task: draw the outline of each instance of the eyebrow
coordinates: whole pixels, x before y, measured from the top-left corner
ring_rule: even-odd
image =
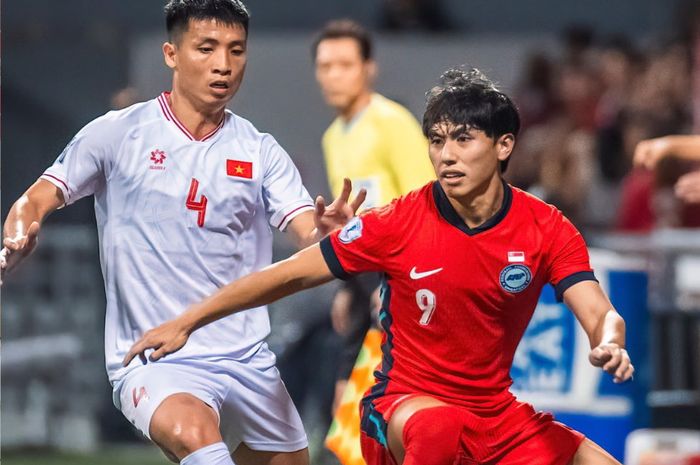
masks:
[[[456,138],[464,134],[467,134],[476,129],[478,129],[474,127],[466,124],[461,124],[456,126],[450,131],[445,134],[445,132],[438,129],[431,129],[428,133],[428,137],[436,137],[434,136],[443,137],[448,136],[451,138]]]
[[[207,43],[214,44],[219,44],[220,42],[216,39],[210,37],[206,37],[198,41],[198,43],[203,44]],[[228,47],[233,47],[238,46],[245,47],[246,45],[246,40],[235,40],[229,43],[228,42]]]

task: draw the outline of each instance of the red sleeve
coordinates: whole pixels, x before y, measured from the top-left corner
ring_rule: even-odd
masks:
[[[590,265],[589,255],[586,244],[581,234],[570,221],[557,211],[553,223],[553,228],[550,236],[552,240],[549,252],[548,280],[555,288],[557,300],[561,301],[565,290],[577,283],[586,280],[592,280],[597,281]]]
[[[393,229],[389,223],[392,210],[392,205],[378,209],[373,209],[353,219],[343,228],[332,233],[321,241],[320,245],[323,256],[332,273],[338,278],[347,279],[352,275],[364,272],[384,271],[385,259],[390,252],[391,236]]]

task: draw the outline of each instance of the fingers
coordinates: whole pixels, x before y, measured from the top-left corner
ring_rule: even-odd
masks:
[[[589,355],[589,359],[590,363],[594,366],[599,367],[603,366],[606,362],[610,360],[613,355],[601,347],[595,347]]]
[[[634,373],[634,369],[627,351],[616,344],[606,344],[594,348],[589,355],[589,359],[592,365],[600,367],[606,372],[613,376],[614,383],[621,383],[631,379]]]
[[[14,240],[9,238],[5,238],[3,241],[3,246],[11,252],[16,251],[20,249],[20,245],[18,242]]]
[[[145,355],[145,351],[149,349],[158,349],[162,346],[163,342],[151,341],[148,331],[144,336],[144,337],[135,343],[130,349],[125,356],[123,360],[123,366],[127,366],[133,359],[137,355],[139,356],[143,364],[147,364],[147,359]]]
[[[161,346],[158,350],[154,351],[149,357],[149,360],[153,362],[157,361],[169,353],[169,351],[165,349],[165,346]]]
[[[622,358],[620,363],[614,373],[614,383],[621,383],[628,380],[634,372],[634,369],[629,358],[623,348],[622,353]]]
[[[612,349],[611,354],[612,355],[609,361],[603,365],[603,370],[612,375],[614,375],[615,371],[621,362],[622,360],[622,354],[621,351],[623,350],[618,347]]]
[[[337,198],[343,203],[347,203],[349,199],[352,188],[352,184],[349,178],[344,178],[343,183],[343,188],[339,197]]]
[[[351,207],[354,215],[356,213],[358,209],[366,199],[367,193],[366,189],[362,188],[358,193],[357,195],[351,204]]]
[[[680,177],[674,188],[675,194],[685,202],[694,203],[700,202],[700,171],[696,171],[684,175]]]
[[[35,221],[30,226],[26,234],[27,239],[26,242],[26,247],[31,250],[36,246],[38,239],[38,235],[40,227],[39,223]]]
[[[30,237],[35,237],[37,236],[39,232],[40,226],[38,222],[35,221],[31,223],[31,224],[27,231],[26,236]]]
[[[326,208],[325,203],[325,199],[321,196],[320,195],[316,197],[314,206],[315,208],[315,215],[319,218],[323,216],[325,212]]]
[[[633,163],[637,166],[642,166],[648,169],[653,169],[661,158],[663,158],[666,154],[668,144],[664,138],[656,138],[642,141],[638,143],[635,149],[633,160]]]

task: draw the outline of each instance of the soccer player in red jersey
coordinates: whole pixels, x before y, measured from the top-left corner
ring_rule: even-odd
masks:
[[[624,323],[593,276],[584,240],[574,226],[554,207],[504,182],[501,175],[511,154],[519,128],[519,117],[513,102],[478,71],[449,70],[440,84],[429,92],[422,128],[429,140],[429,154],[438,179],[382,208],[368,211],[322,241],[288,259],[232,283],[172,321],[146,333],[130,350],[125,361],[152,348],[152,360],[180,349],[193,331],[219,318],[331,280],[369,271],[384,272],[383,304],[380,319],[386,333],[383,343],[383,361],[376,374],[376,384],[362,401],[362,450],[368,465],[539,464],[614,464],[619,463],[593,442],[511,395],[509,374],[515,350],[532,315],[543,285],[551,283],[586,331],[592,349],[588,359],[623,383],[635,372],[626,351]]]

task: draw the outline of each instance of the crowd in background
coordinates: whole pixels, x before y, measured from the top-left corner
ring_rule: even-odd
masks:
[[[523,130],[506,176],[511,183],[527,190],[558,206],[584,233],[617,231],[643,233],[659,227],[700,227],[700,206],[685,203],[673,196],[673,186],[681,175],[699,167],[677,160],[666,158],[654,172],[631,165],[635,147],[640,140],[672,134],[692,133],[696,124],[693,108],[699,98],[700,51],[697,21],[688,20],[688,26],[679,28],[677,36],[661,43],[637,44],[624,36],[598,37],[586,26],[572,26],[562,33],[562,54],[556,57],[538,51],[529,57],[513,95],[523,120]]]

